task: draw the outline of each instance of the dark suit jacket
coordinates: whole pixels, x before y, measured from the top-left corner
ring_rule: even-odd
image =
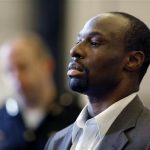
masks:
[[[5,106],[3,106],[0,110],[0,150],[43,150],[46,143],[51,134],[55,132],[64,128],[70,124],[74,122],[79,113],[80,109],[76,107],[70,105],[60,109],[62,110],[58,112],[57,113],[58,107],[57,108],[55,112],[54,111],[49,112],[45,118],[41,123],[39,127],[35,130],[33,130],[26,128],[24,121],[20,112],[15,116],[13,116],[9,115],[7,111]],[[72,116],[72,112],[73,110],[74,117]]]
[[[100,144],[97,149],[100,150],[150,150],[150,110],[143,106],[142,102],[139,100],[138,95],[132,102],[128,104],[128,106],[124,109],[111,126]],[[72,125],[55,134],[55,136],[48,140],[47,145],[46,144],[45,150],[69,150],[71,146],[71,142],[72,130],[73,125]]]

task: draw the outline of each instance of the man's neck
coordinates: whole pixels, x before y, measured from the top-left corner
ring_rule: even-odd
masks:
[[[135,92],[138,91],[139,88],[138,87],[134,88],[135,87],[131,88],[127,88],[129,87],[127,85],[126,90],[124,87],[122,91],[121,87],[119,90],[114,90],[113,92],[102,97],[93,97],[89,96],[88,99],[89,97],[89,105],[88,110],[91,117],[95,116],[105,110],[114,103],[122,99]],[[125,91],[127,92],[124,92]]]

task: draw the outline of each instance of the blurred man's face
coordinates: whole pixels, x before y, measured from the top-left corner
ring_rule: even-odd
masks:
[[[44,62],[40,59],[39,58],[36,52],[34,45],[31,45],[22,41],[18,41],[20,42],[17,42],[7,46],[6,53],[4,57],[3,67],[11,80],[13,84],[13,86],[18,94],[25,98],[25,100],[32,104],[33,103],[37,103],[35,102],[39,99],[39,95],[43,86],[43,79],[48,77],[49,76],[48,72],[44,69]]]

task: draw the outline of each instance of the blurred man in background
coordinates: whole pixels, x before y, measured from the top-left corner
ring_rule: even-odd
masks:
[[[78,114],[79,109],[73,109],[70,113],[69,109],[65,109],[58,105],[56,100],[56,89],[53,77],[54,73],[54,60],[49,51],[48,48],[44,42],[38,35],[34,34],[28,34],[19,36],[5,43],[2,47],[0,51],[0,58],[2,62],[2,66],[8,78],[9,78],[16,93],[15,98],[7,99],[5,104],[0,110],[0,150],[42,150],[49,136],[56,131],[61,129],[73,122]],[[73,115],[70,114],[73,113]]]

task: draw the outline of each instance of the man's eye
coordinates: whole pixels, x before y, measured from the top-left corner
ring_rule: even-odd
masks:
[[[101,45],[97,42],[91,42],[90,44],[94,47]]]
[[[80,41],[76,41],[75,44],[79,44]]]
[[[78,40],[74,43],[77,44],[78,44],[82,41],[80,40]]]

